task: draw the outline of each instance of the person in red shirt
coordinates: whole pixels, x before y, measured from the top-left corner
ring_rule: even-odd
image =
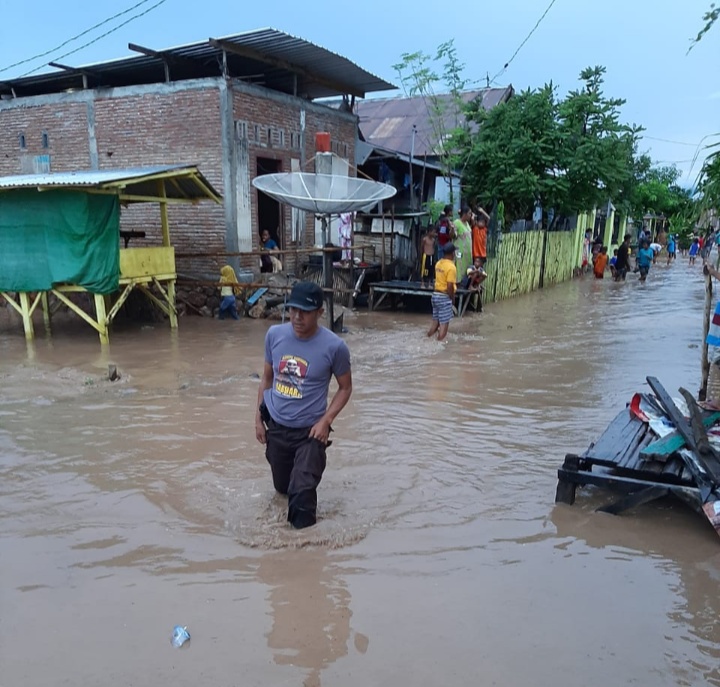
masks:
[[[440,216],[437,223],[437,240],[442,254],[442,249],[446,244],[454,239],[455,235],[455,231],[452,219],[453,211],[453,206],[449,204],[444,207],[443,212]]]

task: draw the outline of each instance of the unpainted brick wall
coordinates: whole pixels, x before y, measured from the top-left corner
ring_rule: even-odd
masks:
[[[43,155],[51,155],[51,171],[67,171],[90,168],[90,160],[87,121],[87,105],[83,102],[59,102],[51,104],[5,109],[0,105],[0,174],[5,176],[26,173],[23,167],[23,159]],[[47,132],[49,148],[42,148],[42,132]],[[19,142],[22,134],[25,138],[26,148],[22,149]]]
[[[187,164],[196,165],[220,194],[224,193],[222,160],[223,154],[220,89],[216,79],[204,87],[193,86],[184,89],[181,84],[154,84],[143,93],[143,87],[92,92],[99,169],[109,169],[154,165]],[[89,92],[42,97],[42,104],[34,104],[32,98],[27,99],[27,106],[4,107],[0,101],[0,176],[23,173],[24,158],[50,154],[52,172],[89,169],[91,165],[88,113]],[[311,160],[315,152],[315,132],[329,131],[336,151],[354,162],[354,145],[357,129],[356,120],[330,108],[270,92],[265,97],[257,87],[253,93],[233,91],[233,119],[247,122],[250,145],[250,179],[255,177],[258,156],[281,160],[281,171],[291,171],[291,159],[300,159],[299,141],[301,107],[306,111],[304,160]],[[222,252],[226,251],[226,220],[223,206],[207,201],[195,206],[169,206],[171,239],[177,253]],[[159,211],[157,204],[132,204],[122,209],[121,228],[146,231],[145,240],[132,239],[130,246],[157,245],[161,237]],[[178,259],[178,272],[195,275],[215,275],[227,258]],[[291,213],[289,206],[282,206],[283,244],[290,249]],[[258,248],[257,215],[257,191],[251,191],[253,249]],[[305,246],[314,244],[313,217],[306,215]],[[257,270],[259,259],[249,258],[241,261]],[[42,132],[48,133],[49,149],[42,148]],[[26,150],[20,150],[19,135],[25,134]],[[259,129],[259,142],[254,139],[254,125]],[[303,169],[314,171],[311,162]]]
[[[256,175],[258,157],[280,161],[280,172],[290,172],[292,159],[307,161],[302,171],[314,172],[312,160],[315,154],[315,133],[328,132],[337,152],[354,164],[354,152],[357,128],[356,121],[330,108],[297,100],[277,101],[242,92],[235,92],[233,96],[234,118],[243,125],[241,130],[245,133],[248,140],[250,157],[250,179]],[[289,206],[281,205],[282,231],[281,246],[290,249],[294,246],[291,241],[291,210]],[[251,206],[253,249],[257,249],[259,242],[257,210],[257,192],[254,188],[251,192]],[[312,247],[314,243],[314,218],[307,212],[306,217],[303,247]],[[305,108],[304,156],[300,153],[301,111]],[[289,253],[285,263],[290,263],[294,257]]]
[[[208,88],[120,97],[98,98],[95,103],[95,128],[100,169],[105,169],[174,164],[196,165],[218,192],[223,194],[222,146],[219,89],[210,85]],[[221,252],[225,250],[225,220],[223,207],[207,200],[197,205],[169,205],[170,240],[178,253]],[[132,240],[130,245],[157,245],[161,239],[159,206],[155,204],[135,204],[122,209],[122,228],[145,231],[148,237],[143,241]],[[178,272],[199,275],[217,273],[221,259],[180,259],[177,266]]]

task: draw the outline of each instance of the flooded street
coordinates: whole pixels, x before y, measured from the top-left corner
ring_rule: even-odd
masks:
[[[680,259],[672,269],[657,265],[644,286],[631,274],[626,285],[587,278],[487,307],[485,314],[452,321],[447,346],[423,339],[430,317],[413,313],[362,312],[345,320],[353,363],[354,395],[337,422],[319,495],[319,525],[299,533],[288,528],[282,499],[274,496],[267,463],[254,435],[254,411],[267,322],[182,318],[177,334],[162,325],[120,328],[104,352],[90,328],[73,320],[56,327],[53,338],[26,347],[21,326],[0,310],[0,687],[128,685],[190,687],[435,685],[566,686],[720,684],[720,540],[702,517],[668,501],[618,517],[593,512],[610,498],[597,490],[579,490],[576,506],[554,505],[556,472],[566,452],[583,451],[652,373],[674,394],[680,384],[697,391],[704,291],[701,272]],[[179,651],[168,641],[174,624],[187,625],[193,640]],[[111,361],[124,376],[113,384],[103,378]]]

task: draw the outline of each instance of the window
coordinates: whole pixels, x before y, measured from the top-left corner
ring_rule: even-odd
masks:
[[[266,137],[267,144],[268,146],[272,146],[272,133],[273,131],[271,127],[268,127],[266,133],[267,139]]]
[[[259,125],[255,123],[254,128],[254,140],[256,143],[260,143],[260,136]]]
[[[33,158],[33,169],[34,173],[38,174],[43,173],[50,173],[51,169],[51,163],[49,155],[38,155]]]
[[[284,148],[285,146],[285,133],[284,129],[280,129],[278,133],[278,143],[280,148]]]
[[[43,130],[42,135],[42,148],[45,149],[49,148],[49,137],[47,132]]]
[[[20,133],[18,139],[19,139],[19,143],[20,149],[24,149],[23,150],[27,148],[26,142],[26,138],[24,133]]]

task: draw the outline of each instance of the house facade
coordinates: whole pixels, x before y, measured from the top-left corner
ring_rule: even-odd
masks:
[[[357,134],[357,116],[313,101],[331,96],[356,97],[393,87],[345,58],[271,28],[161,51],[130,45],[140,55],[79,68],[56,65],[60,71],[0,83],[0,175],[181,164],[196,164],[213,186],[223,192],[223,206],[169,207],[179,273],[211,275],[227,258],[222,253],[257,250],[260,231],[267,228],[283,248],[302,247],[314,244],[314,219],[282,205],[252,188],[251,179],[260,174],[312,169],[316,132],[330,132],[334,153],[353,161]],[[123,230],[157,231],[158,222],[147,206],[124,208],[121,221]],[[255,267],[256,258],[246,258],[245,264]]]

